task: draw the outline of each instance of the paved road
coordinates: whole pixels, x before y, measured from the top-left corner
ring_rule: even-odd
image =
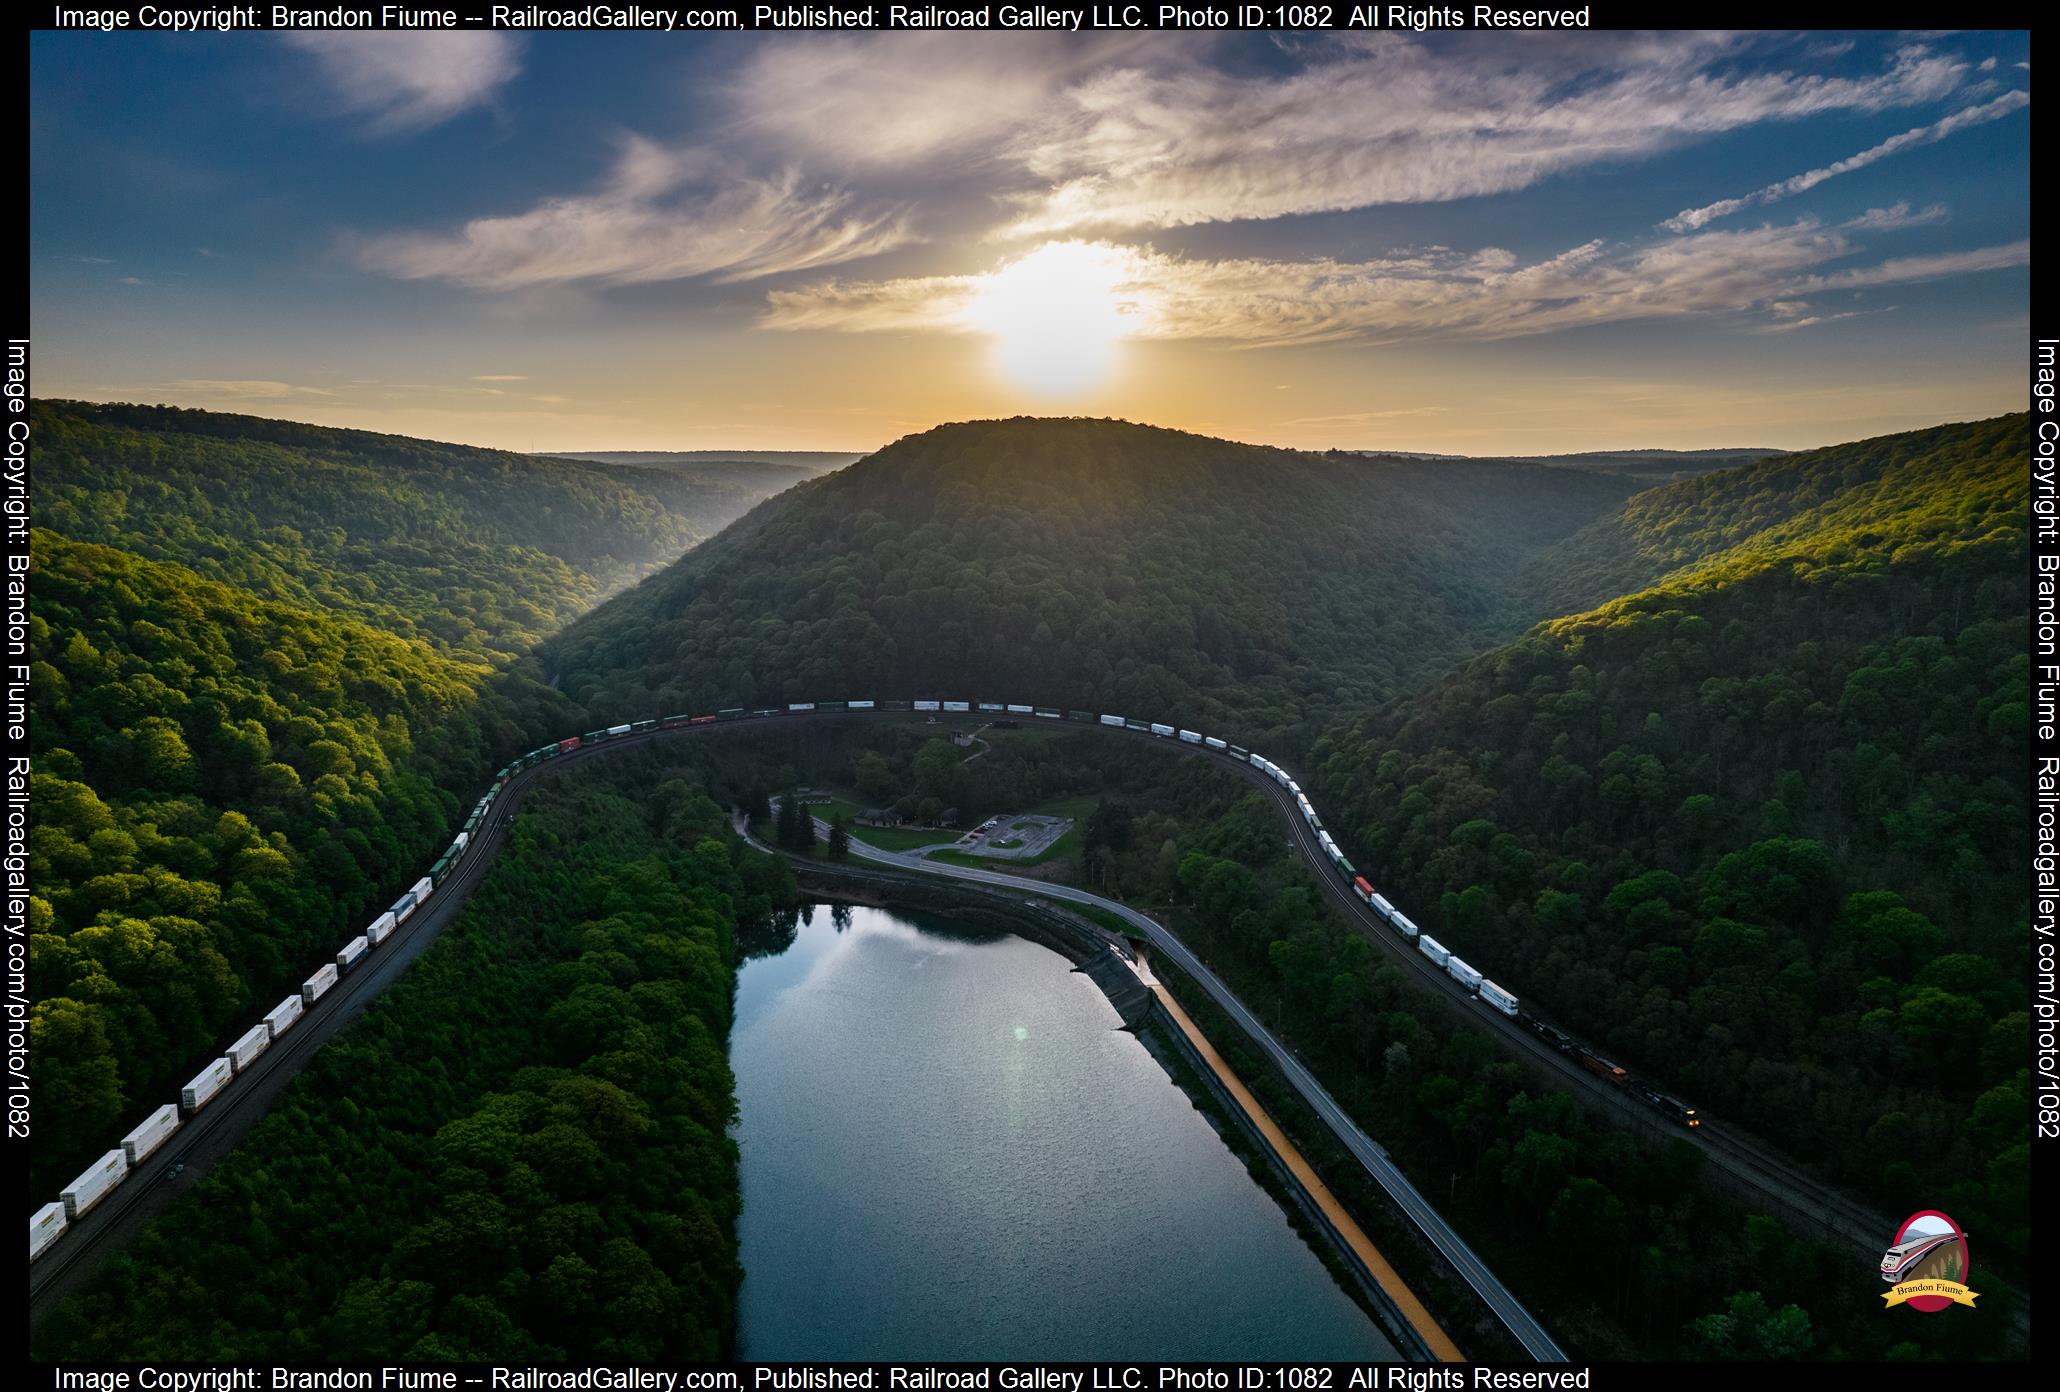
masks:
[[[453,917],[499,847],[503,811],[513,810],[531,779],[665,735],[736,728],[729,723],[649,732],[581,749],[516,775],[496,804],[496,818],[430,905],[319,1004],[219,1100],[206,1109],[31,1268],[31,1320],[97,1262],[102,1251],[126,1242],[246,1132],[318,1046],[367,1006]],[[1207,758],[1251,781],[1279,805],[1296,849],[1333,905],[1426,989],[1440,992],[1519,1053],[1552,1072],[1571,1090],[1611,1107],[1648,1129],[1687,1138],[1716,1164],[1784,1209],[1822,1227],[1822,1232],[1875,1255],[1894,1226],[1865,1206],[1806,1175],[1798,1164],[1720,1124],[1686,1134],[1473,997],[1385,926],[1341,881],[1284,788],[1249,764],[1201,747],[1099,725],[1088,727],[1150,740],[1183,755]],[[1403,1193],[1416,1194],[1378,1145],[1359,1132],[1296,1058],[1162,925],[1135,911],[1077,889],[999,872],[940,864],[873,848],[853,839],[853,854],[922,873],[939,874],[1107,908],[1129,922],[1186,969],[1265,1050],[1335,1131],[1376,1177],[1390,1173]],[[1565,1357],[1512,1298],[1504,1318],[1538,1357]],[[782,721],[810,722],[866,715],[907,719],[909,712],[877,710],[780,715]],[[169,1185],[156,1179],[173,1157],[187,1157],[187,1171]],[[1454,1235],[1451,1239],[1494,1288],[1500,1285]],[[2017,1324],[2028,1331],[2029,1300],[2021,1298]],[[1530,1323],[1540,1344],[1523,1336],[1521,1323]],[[1437,1217],[1417,1194],[1415,1202],[1430,1219]]]
[[[1532,1356],[1543,1361],[1566,1361],[1568,1357],[1532,1315],[1401,1172],[1384,1149],[1366,1135],[1300,1061],[1174,933],[1151,917],[1120,903],[1073,887],[1025,879],[1000,872],[932,862],[920,856],[878,849],[853,838],[852,856],[901,869],[991,885],[1095,907],[1118,915],[1198,983],[1271,1060],[1301,1096],[1421,1232],[1454,1267]],[[828,822],[812,818],[821,834],[827,836]]]

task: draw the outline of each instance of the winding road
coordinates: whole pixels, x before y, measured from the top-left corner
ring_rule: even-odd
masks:
[[[457,914],[490,865],[532,780],[595,757],[668,735],[730,729],[747,721],[643,731],[579,749],[513,775],[455,873],[402,929],[317,1004],[214,1103],[182,1126],[163,1148],[64,1235],[30,1270],[31,1323],[96,1266],[99,1254],[129,1242],[252,1126],[316,1050],[364,1010]],[[1068,725],[1150,740],[1181,754],[1209,759],[1251,781],[1276,803],[1323,893],[1347,920],[1415,979],[1578,1095],[1615,1110],[1646,1130],[1687,1140],[1728,1174],[1773,1204],[1874,1256],[1894,1229],[1884,1217],[1806,1175],[1792,1162],[1720,1125],[1684,1133],[1473,996],[1388,928],[1343,884],[1286,790],[1251,765],[1204,747],[1106,726]],[[1118,916],[1197,982],[1274,1063],[1283,1076],[1534,1358],[1564,1362],[1567,1354],[1279,1038],[1169,928],[1129,906],[1068,886],[878,849],[853,838],[852,855],[880,864],[1094,907]],[[781,714],[766,719],[795,724],[859,717],[911,718],[908,711],[862,710]],[[2019,1303],[2018,1325],[2028,1330],[2028,1299]],[[171,1182],[161,1180],[175,1160],[185,1166]],[[259,1006],[226,1039],[260,1018]]]
[[[1568,1355],[1396,1166],[1383,1148],[1366,1135],[1301,1062],[1177,936],[1156,920],[1124,904],[1076,888],[975,868],[932,862],[919,855],[882,850],[854,838],[849,845],[852,856],[895,868],[994,886],[1094,907],[1119,916],[1199,985],[1264,1052],[1290,1084],[1425,1237],[1439,1251],[1533,1357],[1541,1361],[1567,1362]],[[829,823],[812,817],[819,834],[827,835]]]

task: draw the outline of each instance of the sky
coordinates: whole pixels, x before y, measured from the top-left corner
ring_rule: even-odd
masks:
[[[37,34],[31,38],[31,306],[38,396],[173,403],[517,449],[871,449],[947,420],[1022,415],[1110,416],[1284,446],[1496,454],[1613,448],[1802,447],[2023,409],[2029,290],[2029,40],[2024,33],[1103,34]]]

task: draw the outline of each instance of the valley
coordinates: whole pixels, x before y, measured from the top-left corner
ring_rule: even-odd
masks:
[[[756,737],[740,745],[734,735],[710,747],[724,751],[721,755],[702,752],[689,756],[684,768],[691,768],[693,780],[708,787],[718,800],[711,807],[726,802],[749,807],[754,799],[763,800],[766,793],[793,786],[798,781],[823,781],[848,790],[848,797],[870,800],[878,797],[883,804],[896,805],[909,812],[933,819],[948,808],[965,825],[991,812],[1037,805],[1063,806],[1078,819],[1079,836],[1069,838],[1062,848],[1065,853],[1039,869],[1042,874],[1076,882],[1087,881],[1118,895],[1114,902],[1119,905],[1124,901],[1162,906],[1154,912],[1171,914],[1168,923],[1180,923],[1182,934],[1195,934],[1217,954],[1219,970],[1226,968],[1238,994],[1230,995],[1224,987],[1211,987],[1227,993],[1221,998],[1243,1011],[1245,999],[1254,1002],[1271,1020],[1267,1026],[1259,1026],[1263,1040],[1273,1040],[1275,1030],[1285,1030],[1300,1052],[1306,1052],[1314,1065],[1328,1071],[1347,1107],[1354,1107],[1361,1088],[1353,1079],[1354,1064],[1345,1063],[1345,1057],[1363,1058],[1385,1051],[1392,1072],[1395,1044],[1381,1045],[1381,1037],[1394,1027],[1385,1022],[1393,1016],[1375,1016],[1384,1023],[1375,1026],[1372,1039],[1354,1038],[1346,1055],[1340,1056],[1338,1029],[1353,1016],[1338,1013],[1339,1000],[1333,995],[1327,1018],[1321,1009],[1313,1016],[1308,1013],[1311,1004],[1300,974],[1309,969],[1335,972],[1342,961],[1356,961],[1355,971],[1371,970],[1374,962],[1363,953],[1349,950],[1356,932],[1362,947],[1368,942],[1394,952],[1392,937],[1376,919],[1355,929],[1344,929],[1326,906],[1327,897],[1343,905],[1346,922],[1351,922],[1364,907],[1356,904],[1349,892],[1339,891],[1332,882],[1333,869],[1311,840],[1284,861],[1279,850],[1261,851],[1262,840],[1254,839],[1257,823],[1239,818],[1261,817],[1269,819],[1281,815],[1269,806],[1263,812],[1258,809],[1265,803],[1252,803],[1250,794],[1240,795],[1211,783],[1209,777],[1175,776],[1149,748],[1159,742],[1148,735],[1130,737],[1146,747],[1134,755],[1109,749],[1107,737],[1090,728],[1075,734],[1057,725],[1031,718],[1029,728],[1000,728],[984,730],[978,747],[960,750],[939,737],[940,730],[904,715],[896,719],[889,714],[841,728],[841,722],[831,722],[837,729],[816,726],[806,715],[787,733]],[[1954,524],[1964,524],[1967,518],[1968,481],[1952,472],[1964,468],[1957,460],[1981,458],[1978,453],[1966,455],[1947,453],[1938,440],[1920,440],[1876,451],[1876,456],[1892,462],[1887,471],[1857,476],[1844,485],[1765,527],[1760,534],[1739,540],[1724,537],[1729,545],[1712,548],[1704,544],[1704,556],[1716,556],[1716,561],[1691,562],[1686,575],[1707,574],[1717,577],[1719,583],[1743,565],[1748,575],[1755,573],[1748,568],[1757,563],[1764,570],[1816,543],[1814,538],[1837,526],[1853,526],[1844,518],[1859,518],[1861,526],[1880,526],[1870,519],[1882,515],[1911,519],[1903,524],[1915,532],[1937,534],[1946,524],[1942,521],[1924,521],[1924,514],[1911,509],[1905,499],[1922,496],[1921,488],[1936,486],[1933,481],[1953,476],[1957,511]],[[1731,1176],[1731,1182],[1745,1185],[1748,1190],[1773,1178],[1777,1186],[1766,1193],[1773,1202],[1772,1212],[1798,1216],[1810,1210],[1811,1201],[1800,1196],[1819,1192],[1820,1184],[1783,1167],[1787,1162],[1771,1161],[1764,1149],[1740,1134],[1737,1139],[1746,1143],[1747,1152],[1734,1158],[1723,1148],[1730,1142],[1736,1107],[1720,1106],[1713,1114],[1718,1126],[1699,1138],[1716,1149],[1710,1152],[1710,1162]],[[1469,944],[1464,920],[1453,907],[1449,894],[1442,904],[1407,890],[1403,872],[1390,872],[1393,853],[1380,851],[1381,837],[1392,833],[1371,829],[1352,829],[1348,835],[1341,832],[1341,844],[1352,847],[1352,854],[1359,857],[1364,846],[1377,848],[1361,858],[1364,865],[1369,860],[1380,883],[1409,907],[1413,915],[1452,942],[1455,938],[1474,960],[1484,960],[1494,969],[1507,973],[1508,967],[1494,967],[1500,959],[1496,951]],[[545,701],[564,708],[560,719],[571,719],[575,726],[588,720],[613,718],[620,707],[607,703],[608,697],[595,697],[595,689],[577,664],[579,655],[594,650],[577,622],[566,633],[562,646],[550,645],[539,665],[546,664],[562,676],[559,690],[535,696],[541,710]],[[1608,1113],[1621,1100],[1550,1050],[1539,1053],[1535,1041],[1526,1042],[1521,1031],[1515,1031],[1500,1047],[1526,1059],[1528,1068],[1542,1071],[1552,1087],[1570,1090],[1582,1107]],[[1318,761],[1310,766],[1319,770],[1311,785],[1324,790],[1319,795],[1326,807],[1364,808],[1369,805],[1356,795],[1356,783],[1325,787],[1337,776],[1334,750],[1340,741],[1349,737],[1342,726],[1327,730],[1310,729],[1315,722],[1313,716],[1287,725],[1278,737],[1292,742],[1298,729],[1309,743],[1305,758]],[[481,674],[474,698],[487,710],[504,711],[513,697],[506,683],[521,672],[523,663],[538,663],[538,658],[526,658],[497,675],[491,669]],[[1640,1144],[1651,1149],[1647,1164],[1660,1164],[1668,1146],[1681,1144],[1662,1139],[1664,1132],[1653,1134],[1651,1119],[1641,1120],[1636,1108],[1622,1118],[1604,1125],[1628,1129],[1629,1134],[1649,1137]],[[1614,539],[1624,532],[1601,533],[1599,526],[1622,527],[1621,522],[1586,523],[1601,540],[1581,544],[1575,538],[1587,535],[1577,529],[1564,533],[1562,541],[1551,544],[1566,547],[1584,544],[1590,552],[1613,546],[1626,557],[1642,554]],[[1560,1196],[1562,1206],[1572,1201],[1571,1196],[1597,1192],[1606,1202],[1612,1188],[1625,1186],[1625,1175],[1604,1170],[1605,1178],[1589,1178],[1582,1181],[1594,1188],[1584,1191],[1581,1183],[1568,1182]],[[1607,1044],[1610,1026],[1604,1021],[1571,1019],[1564,1005],[1554,1012],[1586,1034]],[[1529,970],[1520,970],[1514,977],[1527,1000],[1536,992],[1549,1002],[1553,997],[1550,971],[1539,977],[1546,985],[1533,987]],[[1667,515],[1656,510],[1655,501],[1640,493],[1624,505],[1627,515],[1640,519]],[[1525,1264],[1508,1245],[1507,1234],[1494,1244],[1500,1249],[1494,1259],[1498,1268],[1523,1269]],[[1007,882],[1012,877],[989,870],[968,870],[941,863],[935,870]],[[1419,1093],[1413,1106],[1430,1108],[1430,1117],[1443,1105],[1433,1093]],[[1227,712],[1224,718],[1232,723],[1219,728],[1242,731],[1255,718]],[[1668,1075],[1663,1081],[1701,1100],[1706,1092]],[[1404,1048],[1416,1053],[1431,1046],[1419,1028]],[[1078,710],[1074,700],[1051,695],[1052,683],[1048,677],[1036,693],[1048,699],[1062,699],[1067,707]],[[1540,1130],[1535,1119],[1523,1137],[1524,1145],[1544,1144],[1533,1139],[1554,1133]],[[1979,573],[1979,553],[1962,547],[1958,554]],[[1821,481],[1821,470],[1794,470],[1796,477],[1810,480],[1814,487]],[[594,622],[604,627],[615,621],[607,605],[595,614]],[[862,481],[873,460],[847,467],[856,471],[849,476]],[[708,566],[712,562],[696,553],[681,564],[690,567]],[[1407,711],[1410,698],[1402,696],[1386,707],[1391,712]],[[1475,1015],[1473,1024],[1463,1027],[1454,1040],[1478,1030],[1485,1022]],[[1403,1139],[1388,1122],[1382,1126],[1391,1146]],[[834,815],[847,816],[853,803],[828,805]],[[1555,1132],[1567,1126],[1575,1114],[1567,1113],[1551,1124]],[[1598,1208],[1589,1221],[1621,1222]],[[625,596],[624,604],[646,596],[648,584]],[[756,532],[753,516],[740,525],[745,538]],[[1472,1201],[1461,1205],[1463,1221],[1471,1224]],[[1378,772],[1360,776],[1377,785],[1388,774]],[[1189,693],[1185,699],[1205,707],[1208,698]],[[1923,553],[1911,553],[1906,546],[1900,554],[1906,564]],[[1340,1108],[1328,1091],[1318,1091],[1332,1109]],[[1852,1234],[1863,1242],[1867,1219],[1862,1213],[1862,1226]],[[1432,974],[1445,990],[1453,989],[1440,972]],[[1288,805],[1285,820],[1299,825],[1299,818]],[[1213,974],[1203,969],[1195,958],[1192,969],[1213,980]],[[1534,553],[1524,564],[1537,566],[1544,551]],[[1968,610],[1968,622],[1979,623],[1979,608]],[[1401,959],[1406,966],[1414,961],[1415,954],[1402,950]],[[1953,450],[1965,449],[1959,436],[1949,438]],[[1482,1187],[1482,1196],[1493,1192],[1498,1186],[1490,1181]],[[1567,1316],[1557,1299],[1552,1302],[1561,1321]],[[839,481],[835,477],[820,481],[815,487],[832,486]],[[1358,1135],[1367,1147],[1375,1144],[1354,1128],[1349,1134]],[[1516,1079],[1512,1076],[1499,1080],[1497,1087],[1508,1087]],[[1539,630],[1546,635],[1557,631],[1562,625],[1554,624]],[[1779,468],[1779,461],[1770,461],[1753,469]],[[1726,1203],[1711,1190],[1706,1202]],[[1412,1140],[1406,1148],[1411,1155],[1422,1142]],[[583,707],[574,703],[582,699],[603,703]],[[1705,479],[1690,480],[1695,487],[1707,488]],[[665,700],[692,700],[672,692]],[[1764,492],[1769,484],[1763,481],[1750,485]],[[1425,983],[1420,981],[1405,990],[1423,990]],[[1367,1200],[1363,1195],[1356,1201],[1364,1213]],[[1394,989],[1386,985],[1373,987],[1375,993]],[[1267,779],[1260,785],[1279,795]],[[1262,960],[1266,965],[1255,974],[1254,963]],[[1477,1186],[1488,1178],[1476,1171]],[[1289,1062],[1290,1070],[1302,1068],[1301,1062]],[[1396,743],[1394,734],[1382,737],[1387,743]],[[1487,1061],[1476,1055],[1472,1067]],[[1462,665],[1457,671],[1462,674],[1474,669]],[[774,698],[799,692],[779,691]],[[1696,504],[1707,511],[1712,504],[1703,502]],[[1766,516],[1766,508],[1756,508],[1757,515]],[[1703,580],[1703,592],[1708,590],[1712,582]],[[1767,561],[1755,561],[1761,554],[1772,558]],[[1611,563],[1620,566],[1630,562],[1620,559]],[[1282,1053],[1278,1058],[1288,1062],[1291,1056]],[[52,537],[53,555],[60,554]],[[1421,963],[1410,969],[1420,975]],[[789,728],[783,720],[778,726],[781,731]],[[1060,708],[1054,707],[1050,713],[1058,717]],[[1130,741],[1118,739],[1117,745],[1128,745]],[[765,699],[762,689],[753,698]],[[1350,1026],[1353,1035],[1363,1027]],[[1639,509],[1634,515],[1629,510],[1633,504]],[[725,645],[718,642],[715,650],[722,651]],[[1897,464],[1893,461],[1914,461],[1909,464]],[[1536,637],[1522,641],[1535,644]],[[970,715],[964,719],[981,723]],[[1734,555],[1743,560],[1725,560]],[[864,855],[882,854],[867,850]],[[1059,888],[1048,892],[1066,893]],[[1782,475],[1776,474],[1774,487]],[[984,676],[982,682],[995,680]],[[976,653],[973,668],[978,666]]]

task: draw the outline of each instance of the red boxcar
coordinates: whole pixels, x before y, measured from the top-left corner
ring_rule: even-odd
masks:
[[[1374,888],[1364,876],[1357,876],[1354,880],[1355,888],[1362,899],[1370,901],[1374,893]]]
[[[711,714],[692,717],[689,723],[696,725],[714,722],[717,717]]]
[[[571,751],[580,747],[581,743],[581,737],[572,737],[559,742],[558,747],[561,753]]]

